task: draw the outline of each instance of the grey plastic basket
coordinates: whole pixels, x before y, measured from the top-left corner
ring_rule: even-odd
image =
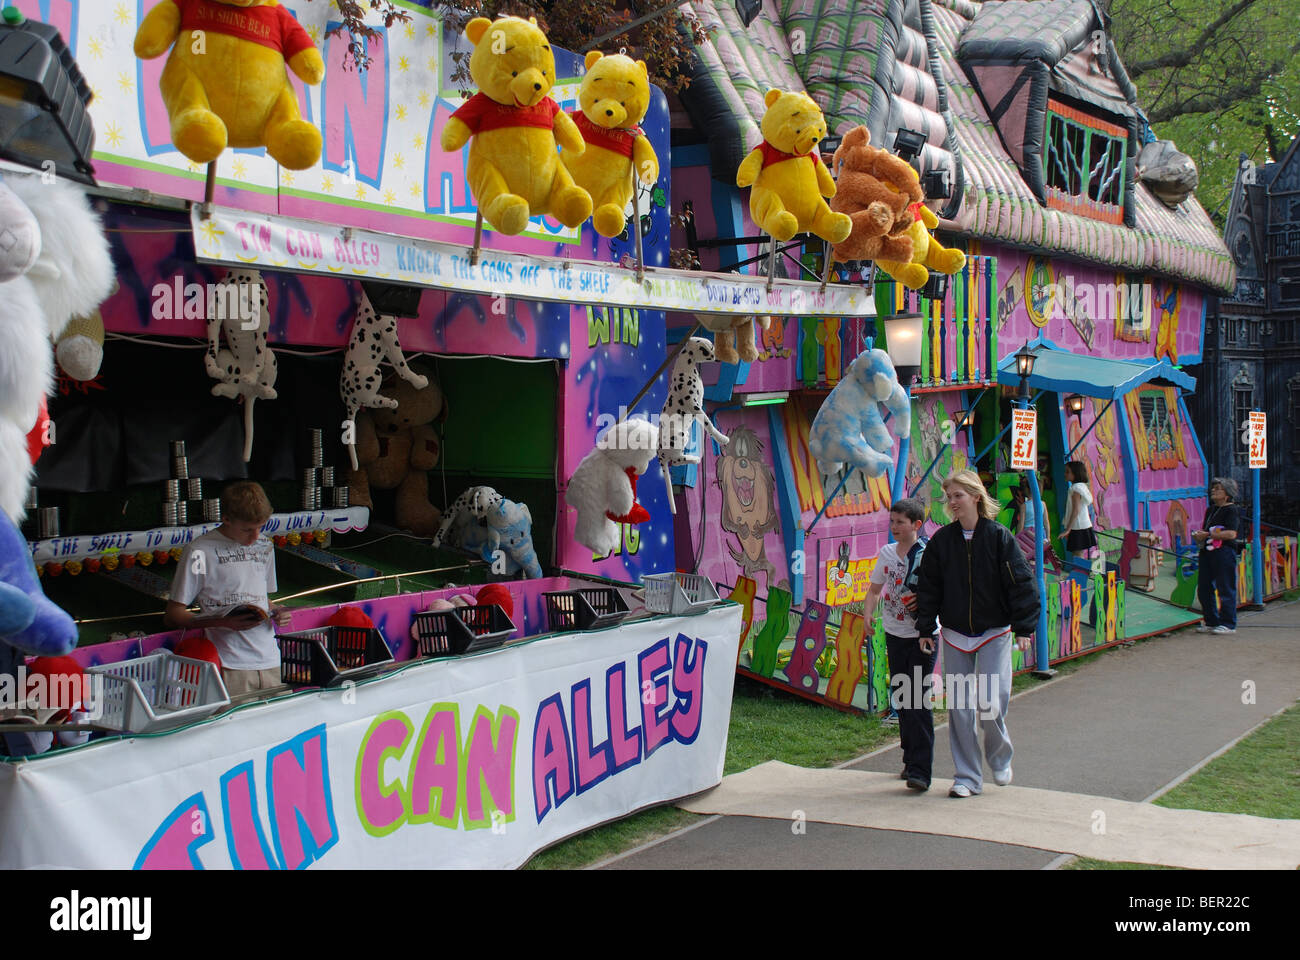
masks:
[[[642,579],[645,596],[645,606],[648,612],[659,614],[686,615],[701,613],[719,601],[720,597],[711,581],[705,576],[678,572],[674,573],[645,575]]]
[[[90,668],[87,672],[102,677],[102,690],[95,693],[102,698],[101,725],[131,733],[151,733],[183,725],[206,717],[231,703],[217,666],[209,662],[182,657],[168,651],[159,651],[149,656]]]

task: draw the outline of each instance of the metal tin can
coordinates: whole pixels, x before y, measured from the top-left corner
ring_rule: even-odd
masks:
[[[165,501],[162,506],[163,508],[163,525],[170,528],[178,525],[178,505],[179,501]]]
[[[321,482],[320,477],[321,468],[315,467],[311,467],[303,470],[302,486],[306,489],[319,486]]]
[[[334,476],[334,467],[329,466],[321,468],[321,485],[324,487],[334,487],[335,483]]]
[[[220,522],[222,518],[221,515],[221,502],[219,498],[208,498],[203,501],[203,520],[206,522]]]
[[[35,510],[39,507],[37,487],[33,484],[28,488],[24,508],[28,512]]]
[[[188,461],[187,457],[172,457],[172,477],[175,479],[188,479],[189,475]]]
[[[181,481],[176,479],[164,480],[164,491],[163,498],[165,502],[174,502],[181,499]]]
[[[202,483],[202,478],[189,478],[187,482],[187,499],[192,500],[203,500]]]
[[[188,515],[188,501],[181,500],[176,502],[176,526],[187,526],[189,522]]]
[[[173,459],[186,457],[186,442],[182,440],[172,440],[170,444],[171,455]]]
[[[335,508],[347,508],[350,504],[350,491],[348,487],[344,486],[332,488],[332,506]]]
[[[321,497],[321,492],[319,487],[312,486],[304,488],[301,492],[301,505],[303,510],[315,510],[320,509]]]
[[[38,508],[37,519],[38,517],[37,529],[38,539],[48,539],[60,537],[59,524],[59,515],[57,507]]]

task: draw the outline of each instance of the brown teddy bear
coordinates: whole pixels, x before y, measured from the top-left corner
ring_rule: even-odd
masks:
[[[922,203],[923,195],[914,172],[908,163],[884,150],[870,145],[870,135],[866,126],[857,126],[845,134],[833,157],[832,168],[837,176],[837,191],[830,204],[832,210],[848,214],[854,225],[848,239],[832,247],[832,257],[839,262],[880,259],[907,263],[914,253],[912,239],[906,232],[915,219],[910,205]]]
[[[364,409],[357,415],[355,425],[356,451],[360,469],[351,471],[349,480],[350,502],[354,505],[372,507],[371,487],[396,490],[395,517],[397,526],[422,536],[434,536],[439,526],[441,513],[428,499],[427,472],[439,461],[440,443],[432,422],[446,416],[446,404],[437,383],[430,379],[425,387],[418,389],[406,380],[393,377],[393,382],[384,386],[384,393],[398,401],[396,409]]]
[[[714,315],[697,314],[696,318],[704,328],[715,334],[715,354],[718,361],[724,363],[736,363],[742,360],[751,363],[758,361],[760,355],[755,336],[755,322],[765,331],[771,326],[771,317]]]

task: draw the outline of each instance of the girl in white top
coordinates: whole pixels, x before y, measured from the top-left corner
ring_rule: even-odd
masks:
[[[1088,560],[1090,552],[1098,545],[1089,510],[1095,500],[1090,490],[1087,466],[1081,461],[1069,461],[1066,466],[1066,478],[1069,485],[1068,503],[1064,527],[1067,532],[1066,549],[1080,559]]]

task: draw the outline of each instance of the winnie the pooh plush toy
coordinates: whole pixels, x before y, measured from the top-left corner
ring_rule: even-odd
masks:
[[[966,260],[964,253],[958,250],[944,247],[928,232],[938,227],[938,217],[923,203],[910,203],[905,217],[910,217],[911,222],[902,233],[912,241],[912,255],[909,261],[895,261],[879,258],[875,262],[892,277],[910,289],[920,289],[928,282],[930,270],[950,275],[958,272],[964,267]]]
[[[579,227],[592,213],[591,195],[577,185],[557,154],[557,144],[575,154],[582,154],[586,146],[573,120],[548,95],[556,79],[553,53],[546,37],[532,18],[505,17],[493,22],[479,16],[469,21],[465,33],[475,48],[470,60],[470,74],[480,91],[452,114],[440,137],[444,151],[455,151],[470,143],[466,176],[481,215],[494,230],[507,235],[521,234],[531,217],[549,213],[566,226]]]
[[[322,139],[319,130],[300,116],[297,97],[285,71],[286,64],[305,84],[318,85],[324,76],[324,62],[312,39],[291,14],[274,0],[163,0],[143,19],[134,41],[136,57],[153,60],[172,48],[159,83],[170,120],[173,145],[194,163],[205,164],[216,160],[228,146],[239,148],[265,147],[274,160],[290,170],[311,168],[320,158]]]
[[[853,223],[846,214],[833,212],[824,199],[836,196],[836,185],[815,147],[828,134],[823,114],[814,101],[805,94],[772,89],[764,96],[767,109],[761,124],[764,142],[747,156],[738,169],[736,181],[739,187],[751,186],[750,209],[754,222],[778,241],[787,242],[798,232],[809,231],[832,243],[839,243],[849,236]]]
[[[646,63],[623,55],[605,56],[594,50],[586,54],[586,71],[579,95],[580,108],[571,115],[586,144],[585,152],[575,154],[565,149],[560,156],[576,183],[590,194],[594,208],[592,221],[596,232],[605,237],[619,236],[625,228],[625,211],[634,194],[634,174],[647,184],[656,183],[659,173],[658,159],[652,145],[638,126],[649,106],[650,91]]]

